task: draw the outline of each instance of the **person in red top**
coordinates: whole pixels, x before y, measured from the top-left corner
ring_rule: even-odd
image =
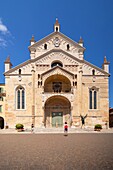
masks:
[[[64,132],[68,133],[66,132],[68,132],[68,127],[67,122],[65,122],[64,127]]]

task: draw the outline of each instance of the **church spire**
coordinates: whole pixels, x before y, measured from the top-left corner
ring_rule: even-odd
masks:
[[[35,42],[34,35],[32,35],[32,37],[30,41],[30,42],[32,46]]]
[[[60,25],[57,18],[56,17],[56,21],[54,25],[54,32],[59,32],[60,30]]]
[[[80,39],[78,43],[80,44],[78,45],[81,45],[83,47],[84,42],[81,36]]]
[[[8,56],[5,61],[4,63],[5,65],[5,72],[10,70],[12,66],[12,64],[10,60],[10,56]]]
[[[105,71],[109,73],[109,66],[110,62],[108,62],[106,56],[104,56],[104,62],[102,66],[102,67],[104,70]]]

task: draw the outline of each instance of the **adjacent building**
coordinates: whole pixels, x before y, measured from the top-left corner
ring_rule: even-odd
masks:
[[[5,88],[5,84],[0,84],[0,128],[3,129],[4,127],[5,113],[5,99],[6,93]]]

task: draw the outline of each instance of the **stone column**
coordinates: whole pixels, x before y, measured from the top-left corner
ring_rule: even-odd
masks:
[[[32,125],[33,123],[35,127],[35,71],[33,66],[32,69]]]
[[[43,112],[42,117],[43,115],[42,126],[43,127],[45,127],[45,109],[46,108],[42,107]]]
[[[70,115],[70,127],[73,126],[73,121],[72,123],[73,119],[72,111],[73,109],[72,102],[71,102]]]

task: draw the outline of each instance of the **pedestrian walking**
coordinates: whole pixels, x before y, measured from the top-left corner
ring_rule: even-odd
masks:
[[[31,124],[31,131],[33,134],[34,130],[34,124]]]
[[[67,122],[65,122],[64,127],[64,135],[67,136],[68,134],[68,127]]]

